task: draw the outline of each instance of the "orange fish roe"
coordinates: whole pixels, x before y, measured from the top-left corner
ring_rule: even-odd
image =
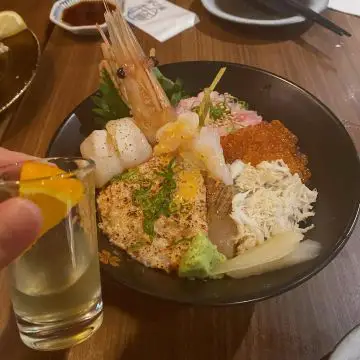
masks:
[[[287,165],[292,173],[298,173],[304,183],[312,176],[307,166],[308,162],[307,157],[299,152],[297,145],[298,141],[297,137],[278,120],[275,120],[269,123],[265,122],[252,126],[248,126],[221,138],[221,142],[224,152],[225,159],[229,164],[238,159],[245,163],[249,163],[254,166],[264,161],[283,160]]]

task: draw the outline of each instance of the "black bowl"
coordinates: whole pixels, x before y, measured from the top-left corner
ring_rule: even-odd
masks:
[[[360,167],[356,150],[347,132],[339,120],[329,109],[313,96],[293,83],[268,72],[248,66],[218,62],[185,62],[161,66],[161,71],[171,79],[181,78],[184,82],[186,90],[194,95],[210,83],[220,67],[227,66],[227,71],[216,89],[220,92],[228,92],[249,103],[251,108],[256,110],[267,120],[279,119],[299,137],[301,151],[308,155],[312,177],[311,186],[320,191],[314,219],[315,227],[309,234],[310,238],[322,244],[321,255],[312,261],[286,269],[240,280],[225,278],[221,280],[193,281],[178,278],[156,270],[150,269],[129,258],[124,252],[114,249],[103,235],[99,234],[99,250],[107,250],[116,257],[109,258],[109,253],[103,253],[103,271],[107,272],[117,281],[141,292],[165,299],[186,303],[208,305],[227,305],[258,301],[280,294],[299,285],[313,276],[323,268],[336,256],[351,234],[358,215],[360,195]],[[64,122],[52,140],[48,152],[48,156],[70,156],[79,155],[79,144],[94,128],[91,98],[86,98]]]

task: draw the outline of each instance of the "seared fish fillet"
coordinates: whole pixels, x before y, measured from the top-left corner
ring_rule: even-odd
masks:
[[[168,272],[178,269],[181,257],[191,244],[189,240],[200,232],[207,233],[206,204],[206,191],[203,178],[199,170],[186,169],[184,164],[179,160],[172,159],[168,154],[157,157],[153,157],[147,162],[121,175],[100,192],[97,201],[101,221],[99,225],[103,232],[109,237],[110,241],[124,250],[137,260],[147,266],[162,269]]]

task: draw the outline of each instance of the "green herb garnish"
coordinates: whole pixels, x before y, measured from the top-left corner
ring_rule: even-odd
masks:
[[[160,185],[160,189],[155,195],[151,191],[151,187],[143,187],[133,192],[133,201],[142,208],[144,217],[143,228],[145,233],[149,235],[151,238],[155,236],[154,224],[161,215],[168,217],[172,214],[172,205],[171,207],[173,193],[176,188],[176,182],[174,179],[174,171],[175,157],[169,163],[163,171],[157,174],[164,179]]]
[[[170,213],[170,214],[174,214],[180,212],[182,208],[183,205],[179,204],[175,202],[171,202],[170,205],[169,209]]]
[[[224,109],[221,108],[216,106],[211,105],[210,108],[209,112],[210,116],[213,120],[218,120],[222,118],[225,112]]]
[[[242,108],[246,110],[250,109],[249,108],[249,105],[246,101],[242,101],[238,100],[237,102],[241,107]]]
[[[225,102],[222,102],[215,105],[211,105],[209,110],[209,114],[211,119],[216,121],[222,118],[226,115],[230,115],[232,113]]]
[[[138,180],[139,174],[139,172],[137,168],[133,168],[126,171],[119,175],[117,175],[112,178],[111,182],[126,181],[134,181]]]
[[[122,99],[109,74],[106,69],[102,69],[101,76],[101,80],[99,90],[100,94],[92,96],[92,100],[96,106],[92,111],[98,116],[94,119],[103,127],[105,127],[106,123],[111,120],[114,120],[129,116],[130,112],[128,107]]]
[[[175,241],[170,245],[168,246],[170,247],[174,247],[182,243],[189,242],[190,242],[194,239],[192,238],[183,238],[179,239]]]
[[[189,97],[189,95],[187,94],[183,88],[183,84],[182,80],[178,78],[175,82],[167,78],[162,74],[158,68],[154,68],[153,73],[159,82],[161,86],[165,92],[172,105],[172,106],[176,106],[180,101],[181,99]]]

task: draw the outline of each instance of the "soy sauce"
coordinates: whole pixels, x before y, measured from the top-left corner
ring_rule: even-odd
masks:
[[[72,26],[86,26],[105,23],[105,19],[104,14],[106,12],[105,7],[103,1],[82,1],[64,10],[62,18],[63,21]],[[115,10],[115,5],[106,2],[108,8],[111,11]]]

